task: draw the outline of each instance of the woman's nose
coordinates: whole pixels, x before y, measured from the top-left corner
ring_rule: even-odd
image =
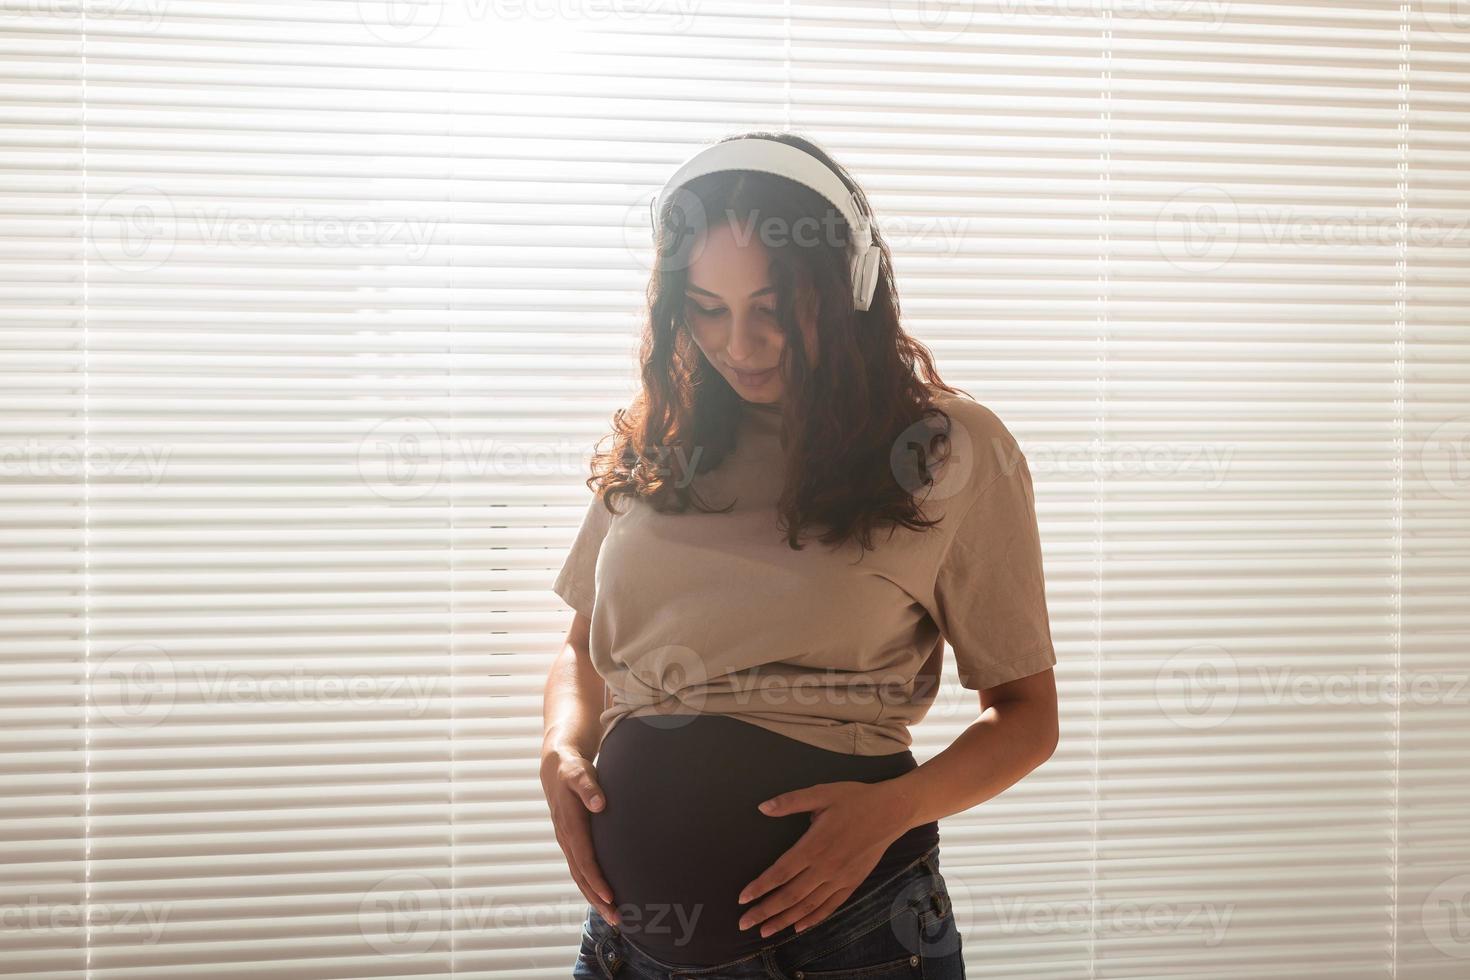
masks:
[[[741,317],[733,317],[731,330],[727,345],[727,351],[732,361],[741,364],[746,364],[756,360],[761,350],[771,344],[769,338],[765,337],[763,329],[758,323],[758,319],[754,314]]]

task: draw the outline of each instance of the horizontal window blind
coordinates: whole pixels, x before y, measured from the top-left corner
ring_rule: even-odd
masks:
[[[625,5],[443,2],[4,2],[0,6],[5,315],[0,336],[1,604],[0,975],[39,978],[567,977],[585,908],[551,832],[537,776],[542,682],[571,614],[549,590],[584,508],[589,452],[636,389],[636,338],[648,268],[647,198],[695,146],[739,129],[794,128],[824,143],[866,186],[893,254],[907,328],[933,347],[945,377],[997,412],[1022,442],[1035,482],[1057,652],[1063,739],[1051,761],[998,798],[942,822],[942,862],[973,977],[1460,978],[1467,970],[1470,569],[1470,28],[1453,3],[963,4],[854,0]],[[946,664],[944,693],[913,739],[921,762],[954,740],[979,707]]]

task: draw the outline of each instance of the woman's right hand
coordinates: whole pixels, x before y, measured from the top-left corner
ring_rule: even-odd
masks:
[[[543,753],[541,764],[541,781],[552,819],[557,841],[565,856],[572,876],[583,895],[604,919],[616,925],[619,920],[613,905],[614,896],[597,863],[590,833],[590,812],[600,812],[606,803],[595,777],[595,770],[591,762],[575,751],[550,749]]]

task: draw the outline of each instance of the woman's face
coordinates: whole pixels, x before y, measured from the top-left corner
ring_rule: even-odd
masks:
[[[767,252],[755,236],[747,236],[729,223],[708,229],[702,247],[695,247],[688,272],[685,314],[692,337],[705,356],[741,397],[754,403],[779,404],[785,392],[786,380],[779,368],[786,340],[776,317],[776,294],[769,277]],[[816,359],[815,309],[810,291],[802,289],[799,320],[808,357]]]

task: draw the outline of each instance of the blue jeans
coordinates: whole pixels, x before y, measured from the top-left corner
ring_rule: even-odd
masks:
[[[945,882],[938,869],[938,846],[907,868],[808,929],[726,963],[696,967],[665,963],[646,954],[589,905],[572,980],[850,980],[965,980],[961,943]]]

